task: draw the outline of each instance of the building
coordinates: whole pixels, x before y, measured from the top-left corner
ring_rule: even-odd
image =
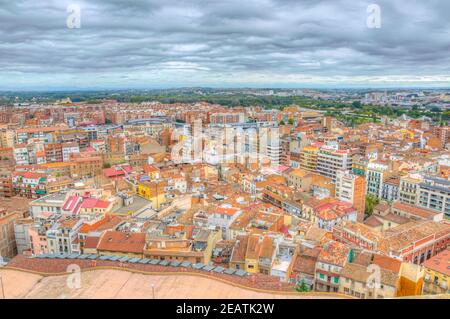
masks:
[[[437,211],[444,213],[446,217],[450,217],[450,181],[442,178],[433,177],[429,176],[425,176],[422,183],[419,184],[417,205]]]
[[[414,205],[404,203],[397,201],[392,204],[391,208],[391,212],[396,215],[408,218],[412,220],[430,220],[435,222],[439,222],[443,220],[443,213],[433,210],[416,206]]]
[[[243,212],[239,209],[226,204],[221,206],[214,206],[207,210],[207,223],[209,226],[218,227],[221,231],[222,238],[226,240],[230,239],[231,237],[230,227],[234,222]]]
[[[345,222],[341,224],[343,225],[334,226],[332,231],[333,233],[333,239],[354,248],[360,248],[365,250],[374,252],[379,250],[379,243],[383,237],[378,233],[372,230],[364,224],[358,223],[349,222]]]
[[[419,185],[422,181],[422,177],[419,175],[409,175],[400,178],[399,193],[399,201],[400,201],[404,203],[415,205],[417,202]]]
[[[150,182],[138,182],[137,193],[138,195],[152,202],[153,208],[158,211],[166,201],[165,191],[165,187],[167,187],[167,183],[164,181],[154,181]]]
[[[363,258],[356,257],[352,263],[347,263],[343,268],[340,274],[340,281],[339,292],[359,298],[363,299],[378,298],[392,298],[396,297],[400,282],[400,278],[399,274],[401,266],[401,262],[391,258],[372,254],[364,254]]]
[[[351,171],[353,162],[353,157],[356,153],[356,150],[350,149],[342,150],[330,147],[322,147],[317,154],[317,172],[322,175],[330,178],[334,181],[336,181],[336,172],[340,170]]]
[[[12,258],[17,255],[17,248],[15,235],[14,228],[14,224],[16,220],[24,217],[20,213],[7,210],[0,207],[0,258]]]
[[[291,274],[291,282],[298,284],[305,284],[310,292],[315,290],[315,270],[317,261],[321,248],[319,247],[313,248],[309,248],[304,246],[300,246],[300,250],[295,259],[293,267]]]
[[[61,144],[57,143],[53,143],[55,144],[45,144],[44,146],[46,161],[47,163],[62,162],[63,160],[63,155],[62,148]]]
[[[20,218],[22,219],[17,219],[14,224],[14,229],[16,245],[18,254],[22,254],[25,252],[30,252],[31,254],[31,237],[29,233],[29,231],[33,226],[34,222],[32,218]]]
[[[378,198],[382,198],[383,186],[385,181],[389,176],[389,167],[387,164],[376,162],[372,162],[367,165],[366,177],[367,193],[374,196]]]
[[[38,198],[46,195],[47,174],[39,172],[29,171],[15,171],[12,175],[12,185],[14,194],[22,197],[31,198]]]
[[[14,146],[13,153],[13,154],[16,165],[26,165],[30,163],[29,158],[28,149],[26,144],[17,144]]]
[[[400,178],[396,176],[392,176],[385,180],[385,181],[382,186],[382,191],[381,198],[386,201],[391,202],[395,201],[398,199],[399,195],[400,182]]]
[[[192,263],[197,263],[210,264],[213,250],[217,242],[222,238],[220,229],[215,230],[201,228],[203,229],[196,229],[191,238],[188,238],[187,234],[183,231],[176,235],[171,235],[167,234],[161,235],[154,235],[148,234],[146,240],[146,246],[144,250],[144,256],[147,258],[172,261],[180,261],[178,262],[188,261]]]
[[[310,146],[306,146],[301,150],[300,155],[300,168],[301,168],[307,171],[316,171],[317,167],[317,160],[319,149],[318,147]]]
[[[5,197],[3,198],[8,198],[13,196],[14,192],[13,193],[12,177],[11,172],[7,170],[4,170],[0,169],[0,198]]]
[[[146,244],[145,237],[145,233],[136,233],[116,231],[106,231],[101,237],[98,244],[97,249],[99,255],[113,255],[133,257],[137,257],[142,258],[144,250]]]
[[[102,157],[94,154],[72,153],[70,160],[70,173],[72,177],[77,178],[81,178],[94,177],[102,174],[103,162]]]
[[[422,294],[450,294],[450,247],[424,262],[424,280]]]
[[[417,220],[387,230],[382,233],[383,237],[379,244],[379,248],[380,252],[403,261],[417,264],[421,264],[448,247],[450,244],[450,225],[443,223],[438,223],[427,220]]]
[[[361,222],[364,219],[365,205],[366,183],[364,178],[347,172],[341,171],[337,171],[336,176],[335,197],[340,200],[350,202],[357,211],[358,212],[358,216],[357,220]]]
[[[81,253],[80,249],[78,237],[78,233],[80,229],[83,224],[83,219],[66,217],[61,221],[59,221],[52,226],[46,233],[47,239],[47,248],[49,253],[56,254],[64,254]]]
[[[315,273],[315,290],[325,292],[338,292],[340,285],[340,276],[342,270],[347,263],[350,255],[350,247],[336,241],[328,241],[323,243],[322,248],[317,259]]]

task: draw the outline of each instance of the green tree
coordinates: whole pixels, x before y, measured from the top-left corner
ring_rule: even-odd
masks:
[[[104,163],[103,166],[104,169],[109,168],[111,168],[111,164],[109,163]]]
[[[352,104],[352,108],[355,108],[360,109],[362,106],[360,101],[353,101]]]
[[[285,125],[285,123],[282,119],[279,123],[279,125]]]
[[[366,196],[365,210],[365,214],[368,216],[372,215],[374,207],[380,203],[379,198],[370,194]]]
[[[295,290],[298,292],[309,292],[310,290],[308,286],[305,282],[303,278],[301,281],[302,282],[297,283],[296,287],[295,285]]]
[[[294,119],[290,118],[288,121],[289,126],[290,125],[293,125],[294,123]]]

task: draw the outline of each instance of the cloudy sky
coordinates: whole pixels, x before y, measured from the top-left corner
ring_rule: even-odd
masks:
[[[105,88],[146,88],[199,86],[222,87],[341,87],[352,86],[375,87],[400,86],[450,86],[450,1],[446,0],[327,0],[67,0],[0,0],[0,90],[18,89]],[[368,6],[373,3],[380,7],[381,28],[369,28],[367,23],[374,15],[373,11],[367,12]],[[74,4],[80,8],[80,28],[68,28],[76,25],[76,19],[72,20]]]

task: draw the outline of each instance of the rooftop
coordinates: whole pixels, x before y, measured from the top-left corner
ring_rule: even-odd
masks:
[[[434,271],[438,272],[447,276],[450,276],[450,248],[447,248],[447,249],[434,256],[423,263],[423,266]]]

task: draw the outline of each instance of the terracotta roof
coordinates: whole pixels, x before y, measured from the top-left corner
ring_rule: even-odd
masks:
[[[412,221],[408,218],[403,216],[401,216],[391,213],[390,213],[386,215],[382,217],[382,218],[386,220],[391,221],[398,224],[404,224],[410,221]]]
[[[425,238],[431,235],[440,234],[450,234],[450,225],[446,225],[445,223],[437,223],[437,222],[421,220],[422,221],[413,221],[387,230],[383,232],[384,238],[380,246],[384,251],[389,252],[389,250],[398,251],[411,245],[415,242]]]
[[[132,253],[142,253],[145,246],[145,233],[128,233],[117,231],[106,231],[101,238],[97,248],[99,250],[115,252]]]
[[[450,248],[447,248],[447,249],[434,256],[428,260],[424,262],[423,266],[430,269],[435,271],[447,275],[445,276],[450,276]]]
[[[87,236],[85,240],[84,248],[97,248],[98,242],[99,244],[100,237]]]
[[[366,268],[368,267],[353,263],[347,263],[344,267],[341,272],[341,277],[348,278],[359,282],[366,283],[372,273]],[[397,287],[397,283],[399,278],[397,273],[387,270],[381,268],[380,271],[381,283],[393,287]]]
[[[392,209],[395,209],[406,213],[412,215],[426,219],[433,219],[433,217],[441,213],[428,209],[422,208],[417,206],[404,203],[397,201],[392,204]]]
[[[293,267],[293,271],[314,276],[315,270],[315,266],[321,249],[319,248],[309,249],[311,248],[304,248],[301,253],[298,254]]]
[[[235,245],[232,252],[231,258],[230,262],[245,262],[245,257],[247,249],[248,239],[249,236],[237,236],[236,239]]]
[[[319,252],[318,261],[324,262],[330,264],[336,265],[342,267],[347,261],[350,250],[350,248],[343,244],[336,241],[331,240],[329,241],[325,241],[322,246],[323,249]]]
[[[364,224],[370,227],[375,227],[382,226],[383,224],[383,222],[379,220],[376,216],[372,215],[364,221]]]

